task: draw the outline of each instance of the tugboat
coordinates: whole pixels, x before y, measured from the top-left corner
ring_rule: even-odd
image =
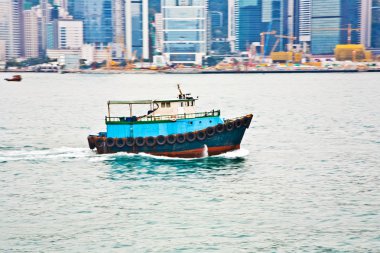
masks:
[[[105,118],[105,122],[107,127],[107,132],[101,132],[97,135],[88,135],[88,142],[90,149],[96,149],[98,154],[122,152],[133,153],[145,153],[158,156],[163,156],[185,158],[197,158],[216,155],[235,150],[240,149],[240,145],[246,129],[249,128],[252,118],[252,114],[232,119],[223,120],[220,116],[220,110],[214,110],[206,112],[195,112],[195,103],[198,99],[191,96],[191,94],[184,94],[178,84],[179,95],[177,99],[167,100],[148,100],[126,101],[108,101],[108,114]],[[129,117],[119,117],[111,116],[111,105],[128,105],[130,114]],[[150,108],[146,115],[136,116],[133,113],[133,105],[146,105]]]
[[[11,78],[5,78],[6,81],[21,81],[22,79],[21,75],[15,75]]]

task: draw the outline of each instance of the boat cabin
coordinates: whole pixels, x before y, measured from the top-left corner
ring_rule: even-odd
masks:
[[[192,132],[222,123],[224,122],[220,117],[220,110],[214,110],[207,112],[196,112],[195,108],[196,98],[192,98],[190,94],[180,94],[177,99],[167,100],[147,100],[125,101],[108,101],[108,116],[106,116],[107,134],[108,137],[140,137],[165,135]],[[129,116],[111,116],[111,105],[127,105],[129,108]],[[134,115],[134,105],[146,105],[148,109],[145,115]]]

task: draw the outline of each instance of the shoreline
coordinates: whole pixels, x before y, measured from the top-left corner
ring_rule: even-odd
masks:
[[[374,72],[380,72],[380,69],[370,69],[366,70],[350,69],[315,69],[311,70],[249,70],[245,71],[233,70],[229,71],[207,70],[182,70],[184,71],[178,70],[161,70],[163,71],[157,70],[137,70],[133,71],[113,70],[107,70],[85,71],[73,71],[51,72],[42,72],[22,70],[0,71],[0,73],[33,73],[58,74],[56,73],[65,74],[278,74],[311,73],[351,73]]]

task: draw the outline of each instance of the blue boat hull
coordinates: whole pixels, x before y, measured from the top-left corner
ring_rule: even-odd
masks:
[[[125,138],[108,138],[100,136],[88,136],[89,145],[91,149],[96,148],[98,154],[123,152],[132,153],[145,153],[153,155],[174,157],[193,158],[216,155],[230,151],[235,150],[240,148],[240,144],[246,130],[251,123],[252,115],[248,115],[238,119],[228,121],[215,127],[204,129],[200,131],[193,132],[183,135],[161,136],[162,141],[156,137],[144,138],[137,138],[129,140]]]

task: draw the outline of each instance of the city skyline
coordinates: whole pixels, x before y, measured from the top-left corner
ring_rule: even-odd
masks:
[[[85,55],[88,62],[95,61],[130,59],[152,60],[154,56],[161,55],[165,61],[176,63],[200,64],[207,55],[231,54],[253,50],[257,54],[269,55],[272,51],[287,51],[290,46],[301,52],[317,55],[330,55],[334,53],[334,47],[338,44],[361,44],[377,52],[380,47],[380,0],[290,0],[286,1],[276,0],[226,0],[222,1],[210,0],[141,0],[137,1],[125,0],[75,0],[42,0],[38,1],[32,0],[19,1],[0,0],[0,61],[7,61],[11,59],[55,57],[58,55],[77,54],[81,60]]]

